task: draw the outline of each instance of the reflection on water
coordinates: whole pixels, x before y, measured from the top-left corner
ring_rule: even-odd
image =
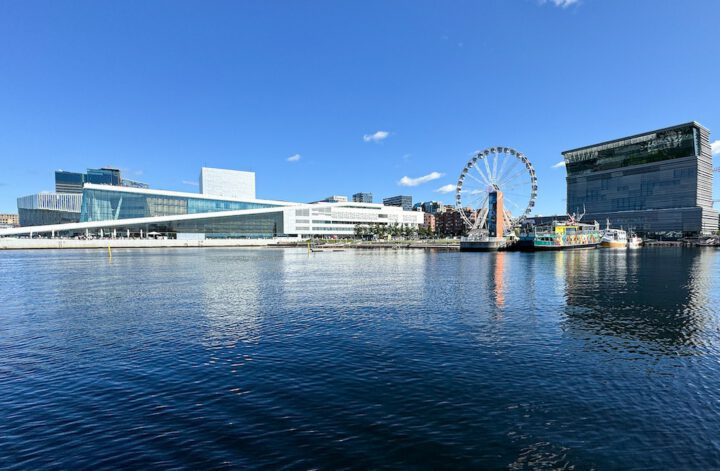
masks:
[[[710,302],[710,272],[714,266],[715,253],[704,250],[659,250],[629,251],[609,251],[601,257],[589,257],[580,253],[566,253],[563,261],[565,272],[583,275],[565,277],[566,302],[564,327],[567,331],[581,336],[591,334],[595,336],[589,342],[608,348],[629,348],[637,350],[658,350],[678,354],[696,351],[676,347],[702,347],[704,340],[703,334],[715,317],[715,307]],[[611,340],[615,337],[621,341]]]
[[[193,468],[316,468],[443,467],[507,469],[550,468],[679,468],[712,469],[720,462],[720,356],[719,347],[720,255],[714,250],[665,249],[632,251],[601,250],[548,253],[461,253],[403,250],[308,253],[304,250],[189,249],[185,250],[116,250],[111,261],[103,251],[0,252],[0,353],[0,466],[4,468],[184,467]]]

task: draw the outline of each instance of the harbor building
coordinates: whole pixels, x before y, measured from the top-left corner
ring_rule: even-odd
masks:
[[[255,173],[253,172],[203,167],[202,166],[200,174],[200,194],[237,199],[243,199],[252,200],[256,198],[255,183]]]
[[[435,214],[436,234],[443,236],[454,237],[461,236],[467,233],[468,229],[461,215],[460,210],[456,209],[453,207],[448,207],[445,211],[439,212]],[[463,208],[462,210],[471,221],[475,221],[476,213],[470,208]],[[417,212],[421,215],[426,213]]]
[[[19,221],[19,226],[35,226],[79,222],[82,199],[82,193],[56,193],[44,192],[18,198],[17,202]]]
[[[383,205],[390,206],[395,206],[402,207],[406,211],[412,211],[412,196],[403,195],[395,196],[383,199]]]
[[[353,236],[356,225],[405,225],[416,229],[424,223],[423,213],[379,204],[340,201],[309,204],[251,198],[236,198],[200,193],[190,193],[111,185],[84,183],[82,194],[40,194],[18,199],[19,206],[35,210],[34,217],[41,217],[39,211],[49,207],[56,213],[71,212],[73,220],[11,229],[0,230],[0,237],[4,236],[123,237],[142,237],[154,233],[170,238],[270,238],[274,237]]]
[[[20,227],[71,223],[80,221],[81,205],[83,198],[83,191],[86,184],[145,189],[150,188],[147,184],[123,178],[119,169],[105,167],[98,169],[88,168],[85,173],[59,170],[55,172],[55,192],[43,192],[18,198],[17,203]]]
[[[373,201],[373,194],[371,193],[367,193],[359,192],[361,193],[356,193],[352,195],[352,202],[367,203],[372,203]]]
[[[436,232],[436,218],[435,214],[426,213],[422,213],[424,214],[423,227],[433,234]]]
[[[585,220],[610,221],[613,226],[631,229],[645,236],[678,237],[715,233],[718,229],[718,213],[712,208],[712,160],[709,131],[697,122],[691,122],[561,152],[567,169],[567,213],[585,213]]]

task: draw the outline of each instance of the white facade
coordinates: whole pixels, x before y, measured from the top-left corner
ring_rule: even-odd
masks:
[[[424,213],[416,211],[405,211],[400,207],[384,206],[380,204],[364,203],[322,203],[283,208],[284,233],[289,234],[296,234],[301,236],[324,235],[342,235],[353,236],[356,225],[385,224],[394,224],[407,225],[416,229],[424,223]]]
[[[70,212],[75,212],[79,213],[81,210],[82,194],[72,193],[40,193],[17,198],[17,207],[20,209],[45,210],[50,210]]]
[[[200,175],[200,193],[210,196],[223,197],[244,200],[254,200],[256,195],[255,184],[255,173],[251,172],[232,170],[202,167]]]

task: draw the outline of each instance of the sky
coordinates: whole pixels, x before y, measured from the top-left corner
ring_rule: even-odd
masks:
[[[126,178],[143,181],[158,189],[196,192],[200,166],[255,171],[258,198],[310,202],[329,196],[371,191],[376,199],[407,193],[416,201],[437,200],[452,204],[457,177],[474,151],[503,145],[523,152],[533,164],[538,178],[537,214],[563,214],[565,209],[565,169],[559,164],[563,150],[695,120],[708,128],[720,154],[720,2],[713,0],[646,0],[322,1],[48,1],[0,0],[0,212],[16,212],[16,197],[54,189],[54,169],[77,171],[104,166],[121,168]]]

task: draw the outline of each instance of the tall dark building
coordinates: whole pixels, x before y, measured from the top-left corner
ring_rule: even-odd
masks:
[[[372,203],[373,201],[373,194],[371,193],[366,193],[362,192],[360,193],[356,193],[352,195],[352,201],[355,202],[368,203]]]
[[[562,152],[565,159],[567,174],[567,213],[585,213],[585,220],[610,221],[613,226],[631,229],[646,235],[690,236],[715,232],[718,228],[718,214],[712,207],[712,157],[708,130],[696,122],[683,124]]]
[[[406,211],[412,211],[412,196],[400,195],[383,199],[383,205],[390,206],[398,206],[402,207]]]
[[[122,177],[119,169],[107,168],[102,168],[98,169],[87,169],[87,173],[71,172],[59,170],[55,172],[55,185],[57,193],[82,193],[84,183],[111,185],[116,186],[126,186],[138,188],[148,188],[147,184],[124,179]]]

